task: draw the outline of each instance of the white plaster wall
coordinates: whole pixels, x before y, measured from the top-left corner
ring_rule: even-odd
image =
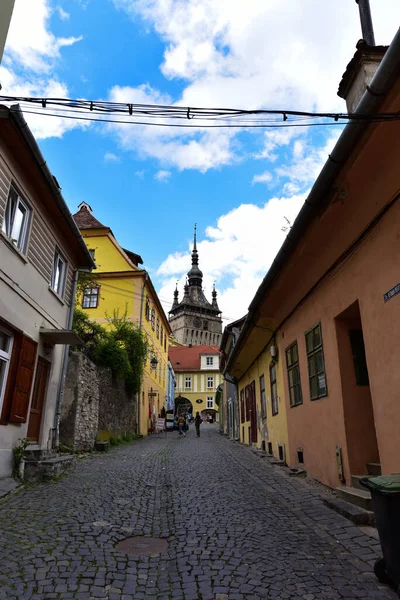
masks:
[[[1,0],[0,5],[0,64],[2,59],[8,31],[9,27],[14,6],[14,0]]]

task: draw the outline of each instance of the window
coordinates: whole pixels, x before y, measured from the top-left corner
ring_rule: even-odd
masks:
[[[164,337],[164,329],[162,326],[161,328],[160,341],[161,345],[163,345]]]
[[[177,384],[177,380],[175,376],[174,381],[174,387],[176,390]]]
[[[82,305],[83,308],[97,308],[97,307],[99,303],[99,287],[95,286],[96,287],[88,287],[84,289],[84,291]]]
[[[243,388],[240,392],[240,421],[243,423],[245,420],[245,407],[244,390]]]
[[[157,316],[156,327],[156,336],[158,340],[160,336],[160,321],[158,317]]]
[[[208,330],[208,322],[209,321],[205,320],[203,322],[203,328],[204,330]]]
[[[214,377],[212,376],[208,376],[207,379],[207,388],[210,389],[214,388]]]
[[[355,330],[349,330],[350,341],[351,345],[356,381],[357,385],[369,385],[369,378],[366,359],[364,341],[363,337],[363,333],[361,329],[357,329]]]
[[[155,309],[152,309],[151,312],[151,326],[154,331],[155,328]]]
[[[66,262],[58,250],[56,250],[54,255],[53,268],[51,283],[51,287],[59,296],[63,296],[66,271]]]
[[[146,299],[146,303],[145,312],[146,318],[149,322],[151,318],[150,300],[148,296]]]
[[[191,389],[191,376],[186,376],[185,379],[185,389]]]
[[[276,364],[272,362],[269,369],[270,373],[270,377],[271,397],[271,405],[272,415],[278,415],[278,396],[277,392],[276,369]]]
[[[166,331],[164,334],[164,350],[165,352],[167,347],[166,336]]]
[[[213,364],[213,357],[206,357],[206,365],[208,366],[212,366]]]
[[[5,214],[2,227],[3,231],[6,235],[18,249],[24,252],[26,248],[31,210],[26,202],[20,197],[15,188],[11,187],[9,195]]]
[[[261,375],[260,378],[260,388],[261,408],[261,415],[264,420],[267,416],[266,405],[265,382],[264,376],[265,375]]]
[[[288,375],[289,390],[290,402],[290,406],[293,407],[302,404],[302,394],[301,387],[300,372],[298,358],[298,351],[297,342],[294,342],[286,351],[286,359]]]
[[[207,397],[207,408],[212,409],[214,408],[214,399],[211,395],[211,397]]]
[[[325,370],[322,337],[321,327],[319,323],[305,334],[308,363],[308,368],[310,387],[310,396],[311,400],[317,399],[327,395],[327,390]]]
[[[11,356],[13,341],[13,337],[11,333],[4,329],[0,327],[0,409],[1,409],[6,386],[7,378]]]

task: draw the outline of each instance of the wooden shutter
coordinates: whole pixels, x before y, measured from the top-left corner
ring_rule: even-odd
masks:
[[[9,419],[10,422],[25,423],[27,419],[30,398],[33,380],[37,347],[37,343],[24,335],[22,338],[21,348],[19,356],[11,407]]]

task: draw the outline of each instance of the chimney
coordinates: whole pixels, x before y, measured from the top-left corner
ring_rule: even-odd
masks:
[[[369,0],[355,0],[359,7],[360,16],[363,39],[359,40],[356,46],[356,53],[348,65],[340,83],[338,91],[338,95],[346,100],[347,110],[348,113],[354,113],[367,87],[370,83],[381,61],[387,50],[387,46],[376,46],[375,41],[371,14]]]

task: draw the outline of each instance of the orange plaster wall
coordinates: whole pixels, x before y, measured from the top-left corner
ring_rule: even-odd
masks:
[[[355,253],[309,297],[283,326],[284,337],[281,344],[281,357],[285,360],[284,349],[297,338],[298,343],[303,397],[303,405],[289,408],[287,377],[285,377],[285,385],[290,445],[290,464],[297,465],[297,447],[304,449],[305,467],[310,474],[329,486],[339,485],[335,455],[336,444],[342,447],[345,475],[348,483],[350,474],[346,437],[335,318],[358,299],[364,336],[377,438],[383,473],[400,472],[400,368],[399,364],[400,314],[400,294],[385,303],[383,294],[400,282],[400,201],[394,205]],[[328,390],[328,397],[310,402],[304,332],[321,321]],[[358,410],[362,397],[354,397],[354,410]],[[363,415],[364,420],[372,419],[372,415]],[[337,235],[334,226],[331,235]],[[350,454],[356,456],[352,448]]]

